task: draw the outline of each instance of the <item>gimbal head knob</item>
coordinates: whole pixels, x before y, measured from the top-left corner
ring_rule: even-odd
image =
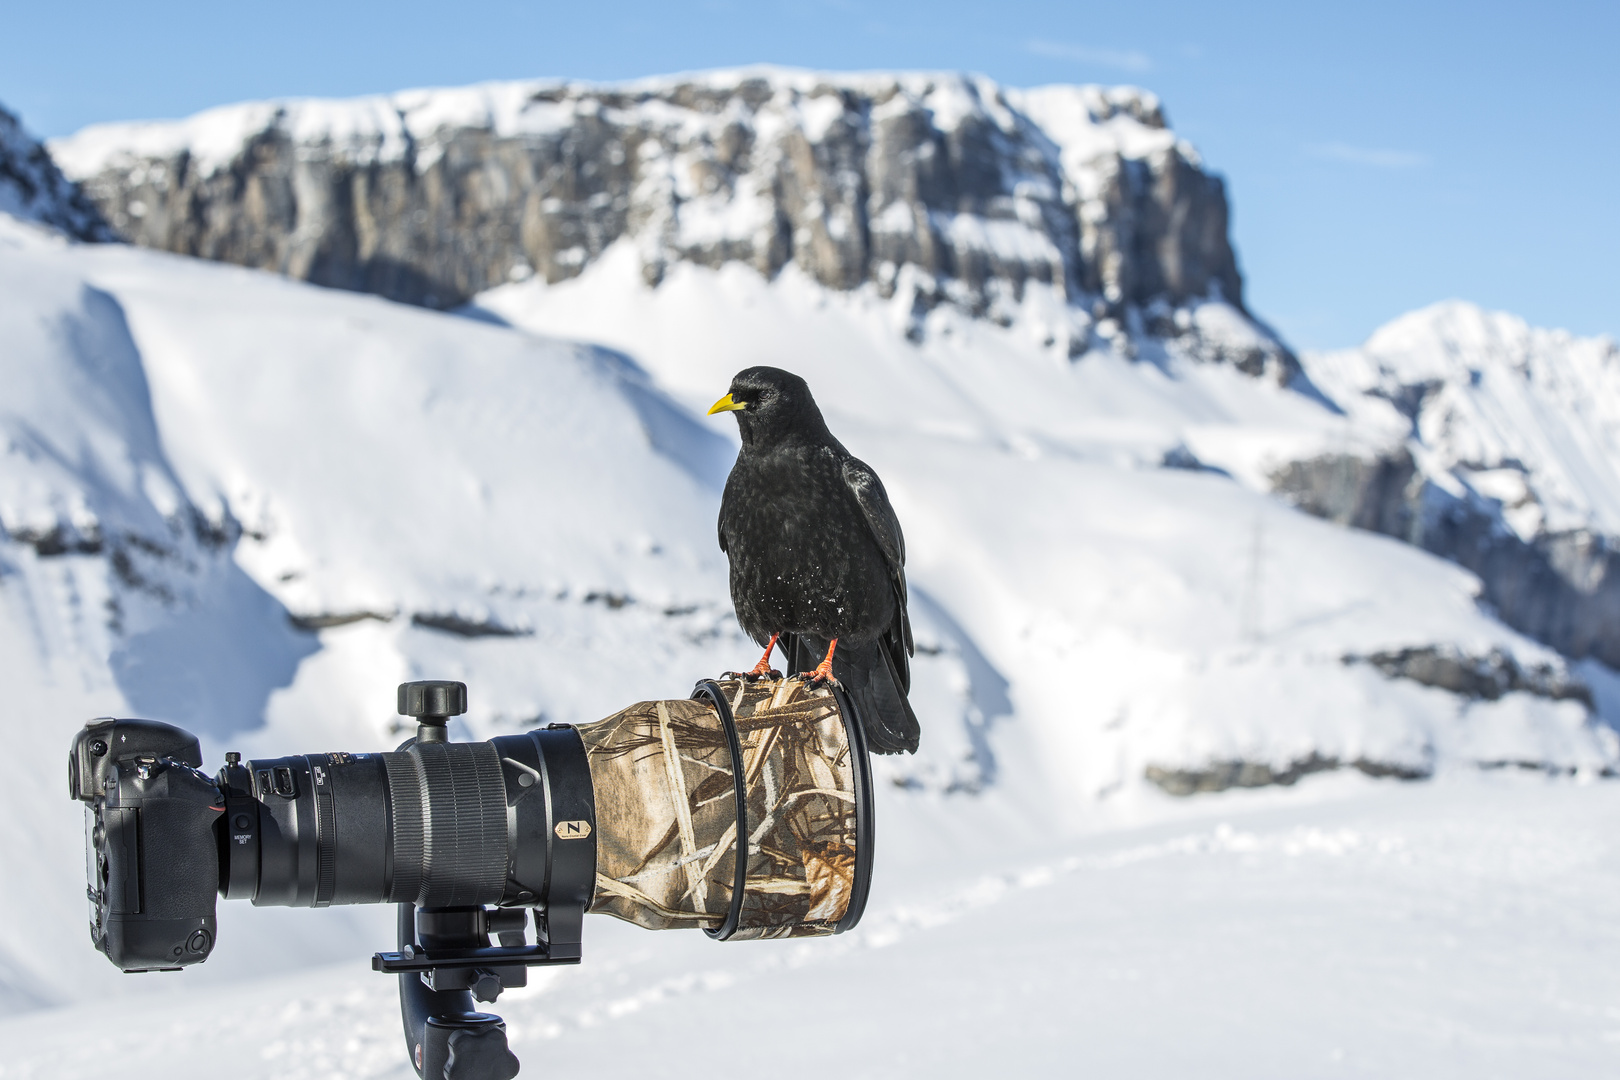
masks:
[[[449,717],[464,714],[467,710],[467,686],[462,682],[429,680],[400,683],[397,692],[397,707],[400,714],[417,718],[419,723],[417,741],[422,742],[442,742],[447,740],[445,727]]]

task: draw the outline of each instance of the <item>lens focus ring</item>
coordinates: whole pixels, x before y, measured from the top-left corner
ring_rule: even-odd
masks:
[[[423,907],[446,907],[496,903],[501,899],[507,875],[508,849],[505,784],[497,752],[489,742],[472,743],[427,743],[414,745],[406,753],[415,769],[423,834],[420,861],[421,888],[416,902]],[[408,799],[408,793],[395,790],[396,837],[401,817],[400,804]],[[394,894],[399,895],[404,870],[396,861]]]

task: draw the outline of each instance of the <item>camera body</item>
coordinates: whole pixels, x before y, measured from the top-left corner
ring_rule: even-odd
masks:
[[[97,948],[124,972],[179,969],[206,960],[216,940],[215,901],[219,883],[221,820],[225,810],[218,785],[199,770],[203,760],[197,738],[177,728],[154,721],[104,719],[92,722],[76,735],[68,763],[72,797],[86,803],[86,849],[91,938]]]

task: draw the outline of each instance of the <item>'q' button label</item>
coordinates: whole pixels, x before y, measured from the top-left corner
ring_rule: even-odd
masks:
[[[592,829],[589,821],[582,820],[567,820],[558,822],[553,830],[559,839],[581,839],[590,837]]]

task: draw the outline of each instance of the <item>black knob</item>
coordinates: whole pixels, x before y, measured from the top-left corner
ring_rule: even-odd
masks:
[[[430,722],[435,719],[442,723],[444,718],[464,714],[467,710],[467,689],[465,683],[450,681],[417,681],[399,684],[397,694],[398,712],[403,715],[422,718]]]
[[[519,1073],[519,1062],[508,1046],[504,1024],[497,1023],[493,1025],[453,1030],[448,1037],[448,1055],[442,1074],[445,1080],[511,1080]]]
[[[498,975],[487,969],[480,968],[474,971],[469,983],[469,988],[477,1001],[484,1003],[494,1003],[504,987]]]

